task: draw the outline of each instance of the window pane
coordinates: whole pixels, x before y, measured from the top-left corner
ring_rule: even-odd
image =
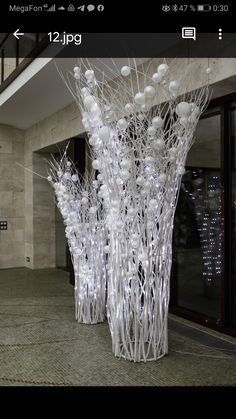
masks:
[[[200,120],[196,133],[196,141],[189,153],[186,165],[186,172],[182,179],[182,183],[176,212],[174,240],[175,246],[175,263],[174,270],[177,281],[177,305],[219,320],[220,315],[220,285],[222,277],[222,241],[223,237],[222,206],[222,193],[220,169],[220,115],[215,112]]]

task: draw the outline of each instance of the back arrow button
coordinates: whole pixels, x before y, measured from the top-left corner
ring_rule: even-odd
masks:
[[[24,35],[24,33],[20,33],[18,28],[13,34],[17,39],[18,40],[21,38],[19,37]]]

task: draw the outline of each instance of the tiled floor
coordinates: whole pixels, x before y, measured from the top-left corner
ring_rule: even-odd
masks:
[[[68,274],[61,270],[40,270],[34,271],[23,268],[0,271],[0,386],[107,386],[199,386],[236,385],[236,340],[231,339],[232,347],[227,353],[214,347],[200,343],[195,336],[189,337],[179,329],[173,326],[173,315],[169,338],[169,354],[160,361],[136,364],[115,358],[111,351],[111,341],[107,324],[91,325],[80,325],[74,319],[74,307],[73,288],[68,281]]]

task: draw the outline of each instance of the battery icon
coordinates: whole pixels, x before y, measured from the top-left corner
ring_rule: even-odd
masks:
[[[197,11],[204,12],[210,11],[211,9],[211,5],[205,4],[201,5],[197,5]]]

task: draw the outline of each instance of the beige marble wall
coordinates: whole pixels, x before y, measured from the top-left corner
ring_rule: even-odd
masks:
[[[24,200],[25,196],[24,173],[24,169],[17,164],[24,165],[24,133],[17,129],[4,125],[0,125],[0,220],[8,222],[8,230],[0,230],[0,268],[6,268],[24,266],[24,260],[25,256],[24,249],[24,229],[25,215]]]
[[[43,148],[76,136],[83,131],[81,120],[77,106],[72,104],[33,126],[25,132],[25,166],[28,170],[25,171],[25,183],[26,187],[25,200],[25,212],[26,216],[25,233],[25,253],[30,259],[26,266],[33,268],[54,267],[56,264],[55,222],[55,199],[53,190],[46,180],[39,177],[31,172],[36,172],[46,177],[47,169],[44,159],[51,156],[44,153],[37,153]]]

